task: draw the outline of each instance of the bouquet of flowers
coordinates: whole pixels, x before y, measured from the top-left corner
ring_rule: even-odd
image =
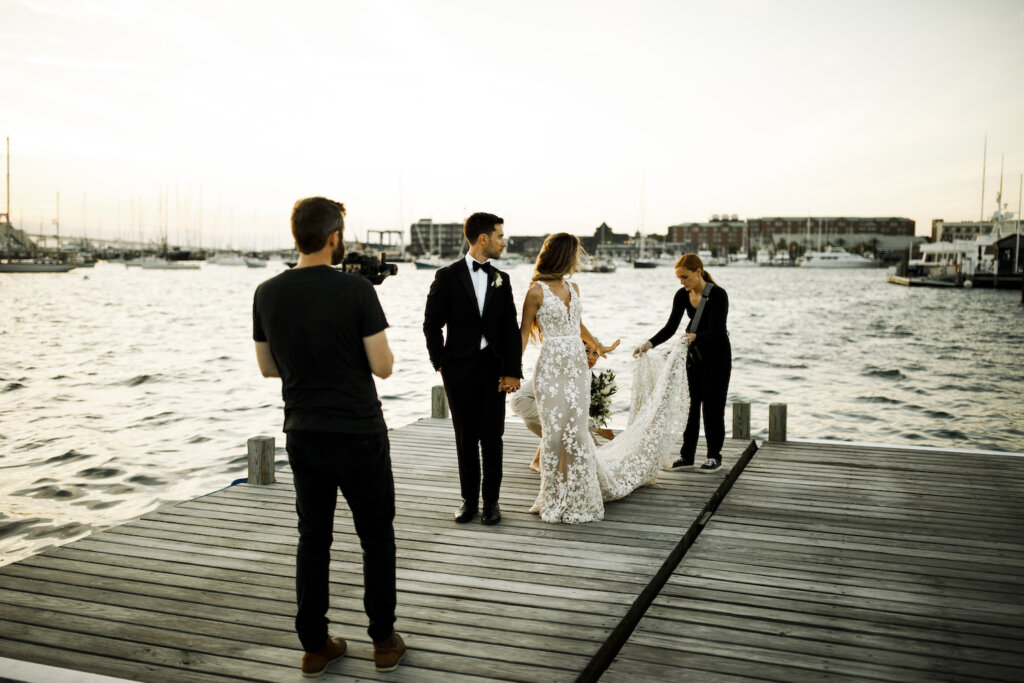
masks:
[[[611,370],[606,370],[598,374],[592,373],[591,390],[591,398],[589,414],[597,423],[599,427],[605,427],[611,414],[611,396],[618,390],[615,381],[615,373]]]

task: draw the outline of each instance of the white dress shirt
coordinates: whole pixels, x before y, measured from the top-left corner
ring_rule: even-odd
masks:
[[[478,311],[482,317],[488,283],[488,273],[483,269],[478,269],[474,270],[473,263],[479,263],[468,251],[465,258],[469,272],[474,288],[478,305]],[[481,336],[480,350],[486,348],[488,343],[485,337]],[[482,263],[489,263],[489,258],[488,260]]]

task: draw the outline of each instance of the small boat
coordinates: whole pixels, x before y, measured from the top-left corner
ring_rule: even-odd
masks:
[[[246,258],[238,254],[218,254],[206,259],[207,263],[224,266],[246,266],[247,262]]]
[[[435,270],[448,265],[448,262],[440,257],[439,255],[434,254],[432,255],[425,255],[421,257],[417,257],[413,259],[413,263],[416,269]]]
[[[806,251],[800,267],[811,268],[876,268],[879,264],[873,259],[867,258],[861,255],[848,252],[844,249],[832,247],[828,247],[825,251]]]
[[[43,260],[31,259],[33,260],[9,260],[5,262],[0,262],[0,273],[17,273],[40,272],[67,272],[75,268],[75,265]]]
[[[519,254],[513,254],[509,253],[497,258],[498,263],[501,267],[508,268],[516,267],[525,263],[524,257]]]
[[[643,218],[641,214],[641,226],[639,244],[639,254],[633,261],[633,267],[636,269],[652,269],[658,267],[658,261],[647,257],[645,248],[646,244],[645,234],[643,232]],[[643,195],[643,190],[641,194]]]
[[[257,257],[253,257],[246,256],[244,259],[245,265],[250,268],[265,268],[267,265],[267,261]]]
[[[165,258],[152,256],[142,258],[133,260],[125,263],[126,267],[139,267],[143,269],[154,270],[195,270],[200,268],[200,264],[186,262],[169,260]]]

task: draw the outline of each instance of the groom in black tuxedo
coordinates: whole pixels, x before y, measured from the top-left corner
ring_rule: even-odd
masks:
[[[464,232],[470,247],[465,257],[438,271],[427,296],[423,328],[431,363],[441,374],[449,402],[454,427],[463,501],[455,514],[455,522],[467,523],[476,516],[481,492],[481,458],[483,511],[481,521],[485,524],[497,524],[501,518],[498,502],[502,473],[503,437],[506,394],[519,390],[521,375],[521,339],[509,276],[495,268],[490,260],[500,257],[505,247],[502,218],[489,213],[474,213],[465,221]],[[442,337],[442,328],[447,326],[447,335]]]

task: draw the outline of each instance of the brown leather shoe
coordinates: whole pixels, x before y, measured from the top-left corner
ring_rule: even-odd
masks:
[[[373,655],[376,671],[381,672],[388,672],[393,671],[398,668],[399,664],[407,649],[403,640],[399,634],[393,633],[387,640],[380,644],[374,643],[373,648]]]
[[[326,670],[330,663],[344,656],[347,649],[346,641],[340,637],[329,637],[320,651],[304,653],[302,660],[302,676],[308,678],[321,676]]]

